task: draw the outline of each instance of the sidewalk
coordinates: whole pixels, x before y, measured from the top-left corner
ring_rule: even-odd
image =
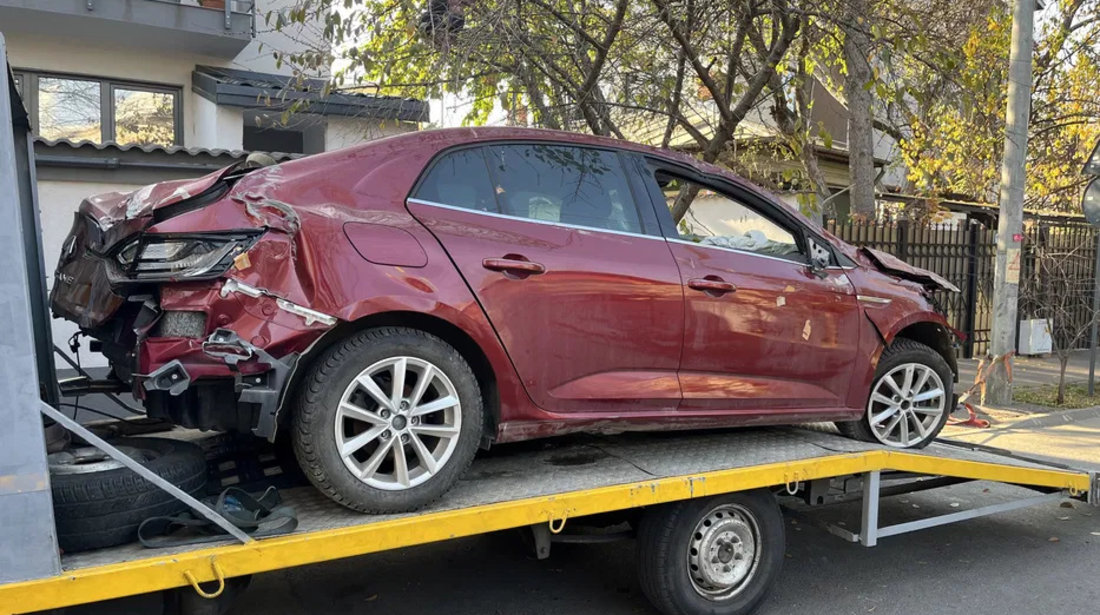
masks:
[[[1028,357],[1018,356],[1013,358],[1013,381],[1016,386],[1033,386],[1058,383],[1059,361],[1056,355],[1052,354],[1044,357]],[[1089,350],[1074,351],[1067,366],[1066,375],[1066,383],[1087,383],[1089,364]],[[959,377],[960,389],[963,390],[973,383],[978,363],[978,359],[959,359]],[[1098,372],[1100,372],[1100,359],[1098,359]]]

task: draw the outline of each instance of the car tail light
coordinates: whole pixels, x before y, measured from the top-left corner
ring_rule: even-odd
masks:
[[[222,234],[166,235],[145,234],[125,244],[115,253],[114,257],[124,278],[139,281],[167,281],[181,278],[204,279],[220,276],[228,270],[236,256],[250,248],[261,232],[235,232]]]

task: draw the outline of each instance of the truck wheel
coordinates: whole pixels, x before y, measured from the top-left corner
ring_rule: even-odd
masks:
[[[333,346],[317,360],[300,386],[292,436],[295,453],[305,474],[318,489],[340,504],[366,513],[391,513],[411,511],[436,500],[452,486],[472,462],[481,438],[484,411],[480,389],[474,374],[459,352],[438,337],[411,328],[385,327],[362,331]]]
[[[785,553],[785,541],[783,519],[774,496],[766,490],[756,490],[705,498],[682,501],[646,510],[642,517],[638,533],[639,573],[642,589],[651,602],[665,615],[738,615],[750,613],[766,595],[779,573]]]
[[[69,553],[137,541],[137,526],[149,517],[175,514],[187,509],[187,505],[93,447],[72,447],[48,455],[52,499],[60,549]],[[207,468],[203,450],[195,444],[164,438],[122,438],[111,442],[120,450],[163,478],[192,495],[200,495],[206,484]]]
[[[953,398],[953,374],[947,363],[940,354],[928,346],[912,340],[900,338],[885,350],[878,364],[864,415],[857,421],[836,423],[839,431],[848,437],[898,448],[923,448],[932,442],[941,431],[953,409],[950,405]]]

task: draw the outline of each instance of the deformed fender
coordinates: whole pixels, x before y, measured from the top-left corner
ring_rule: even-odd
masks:
[[[899,318],[884,311],[877,311],[872,308],[867,308],[864,312],[881,336],[885,345],[889,346],[901,331],[912,325],[920,323],[930,323],[942,327],[946,333],[956,333],[946,320],[943,315],[933,310],[925,310],[909,313]]]

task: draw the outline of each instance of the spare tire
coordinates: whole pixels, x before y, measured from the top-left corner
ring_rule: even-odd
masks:
[[[175,514],[187,509],[185,504],[97,449],[90,447],[74,447],[48,455],[54,512],[59,546],[65,552],[74,552],[117,545],[135,541],[138,525],[149,517]],[[112,444],[166,480],[192,495],[201,495],[206,483],[207,467],[202,449],[193,443],[161,438],[120,438]]]

